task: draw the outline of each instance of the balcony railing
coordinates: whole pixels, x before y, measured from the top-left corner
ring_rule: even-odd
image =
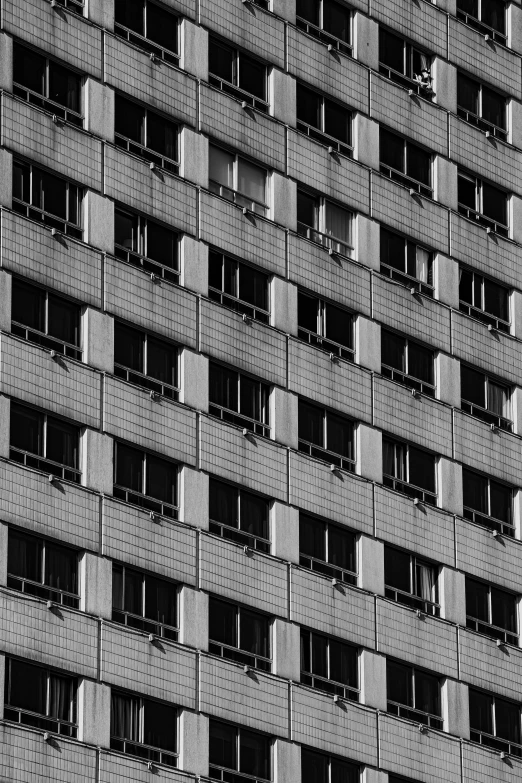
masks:
[[[507,35],[491,27],[479,20],[475,17],[461,10],[457,9],[457,18],[480,33],[489,35],[490,38],[505,46],[507,45]]]
[[[114,484],[113,489],[113,496],[126,502],[162,516],[173,519],[177,519],[179,511],[177,506],[139,492]]]
[[[154,274],[158,277],[175,284],[179,284],[180,272],[172,267],[169,267],[152,260],[138,253],[121,246],[116,245],[114,252],[116,258],[137,267],[150,274]]]
[[[224,407],[210,402],[209,407],[209,413],[225,422],[234,424],[234,425],[245,428],[251,432],[268,438],[270,434],[270,427],[263,422],[256,420]]]
[[[459,310],[464,313],[484,323],[489,324],[496,329],[508,333],[510,332],[510,326],[509,322],[486,312],[464,301],[460,300],[459,303]]]
[[[299,235],[336,253],[349,257],[351,256],[353,250],[353,246],[328,234],[323,233],[301,222],[297,222],[297,231]]]
[[[269,312],[252,304],[217,289],[209,287],[209,298],[213,301],[217,302],[237,312],[245,315],[254,320],[269,324]]]
[[[147,147],[119,134],[115,134],[115,145],[136,156],[144,159],[154,164],[160,168],[171,173],[178,174],[179,170],[179,162],[155,152]]]
[[[113,607],[112,612],[112,618],[113,622],[121,624],[148,634],[153,634],[158,637],[174,641],[178,641],[179,629],[157,622],[136,614],[118,609]]]
[[[517,633],[508,630],[491,624],[470,616],[467,616],[466,621],[466,627],[479,633],[501,641],[507,644],[518,646],[518,641],[519,637]]]
[[[178,754],[160,749],[137,742],[117,737],[110,737],[110,744],[111,749],[149,761],[159,763],[171,767],[177,767],[178,763]]]
[[[411,289],[415,289],[418,294],[422,294],[433,299],[434,291],[434,286],[395,268],[381,262],[380,269],[381,274]]]
[[[209,778],[213,781],[221,781],[224,783],[269,783],[269,780],[261,777],[248,775],[232,770],[211,764],[209,765]]]
[[[513,524],[496,518],[483,513],[469,507],[464,506],[463,514],[464,518],[489,529],[514,538],[515,532]]]
[[[462,399],[461,402],[461,406],[462,410],[476,418],[495,426],[506,431],[512,431],[512,423],[510,420],[484,408],[475,404]]]
[[[297,130],[303,133],[309,137],[334,150],[348,157],[353,157],[353,146],[339,140],[304,122],[297,120]]]
[[[264,113],[268,113],[269,106],[267,101],[247,92],[225,80],[212,74],[209,74],[209,82],[211,85],[242,102],[245,102],[252,107]]]
[[[156,380],[146,375],[119,365],[114,364],[114,372],[115,376],[123,379],[131,383],[152,391],[161,396],[177,401],[179,396],[179,388]]]
[[[440,605],[437,603],[397,589],[389,586],[385,586],[385,596],[395,602],[421,611],[425,614],[440,617]]]
[[[428,185],[411,177],[400,171],[381,163],[380,166],[380,173],[384,176],[391,179],[396,182],[405,187],[417,191],[419,194],[431,199],[433,195],[433,189]]]
[[[332,341],[316,333],[302,327],[298,327],[298,338],[322,350],[340,357],[353,363],[355,354],[354,349],[348,347]]]
[[[463,204],[459,203],[458,206],[458,212],[465,217],[498,234],[501,236],[508,237],[508,226],[492,219],[483,214],[476,211]]]
[[[78,609],[79,605],[79,596],[71,592],[48,586],[23,577],[7,574],[7,587],[29,595],[51,601],[57,604]]]
[[[265,217],[269,208],[263,203],[251,198],[213,180],[209,180],[209,190],[214,193],[231,202],[254,213]]]
[[[70,467],[17,448],[10,446],[10,459],[26,466],[41,470],[58,478],[76,483],[80,483],[81,475],[80,471]]]
[[[62,219],[50,213],[32,206],[20,200],[13,197],[12,204],[12,210],[32,220],[51,228],[80,240],[83,238],[83,231],[78,225]]]
[[[347,584],[357,585],[357,573],[339,567],[314,557],[308,555],[300,554],[300,566],[321,574],[338,580]]]
[[[271,661],[269,658],[255,654],[246,652],[236,647],[209,640],[209,652],[222,658],[229,660],[264,671],[271,671]]]
[[[353,46],[318,27],[305,19],[298,17],[296,19],[296,26],[301,30],[325,44],[332,47],[342,53],[352,58]]]
[[[13,94],[29,104],[36,106],[64,121],[79,127],[83,127],[83,118],[80,114],[37,93],[19,84],[13,83]]]
[[[308,686],[324,692],[333,694],[339,696],[344,699],[359,702],[359,689],[354,687],[350,686],[307,672],[301,671],[300,679],[301,683]]]
[[[402,372],[392,367],[382,364],[381,369],[382,375],[407,387],[418,391],[418,392],[431,397],[435,397],[435,385],[422,381],[415,377]]]
[[[210,519],[209,526],[209,532],[217,535],[225,539],[244,545],[261,552],[270,553],[270,541],[259,536],[254,535],[240,529],[223,524]]]
[[[153,55],[159,59],[178,67],[179,65],[180,56],[172,51],[163,48],[143,36],[124,26],[116,22],[114,26],[114,31],[118,36],[123,38],[131,43]]]
[[[476,742],[489,748],[502,752],[502,751],[512,756],[518,757],[522,757],[522,745],[481,731],[470,729],[470,738],[472,742]]]
[[[13,707],[6,705],[4,708],[4,719],[23,725],[40,729],[64,736],[75,738],[77,737],[77,725],[74,723],[47,716],[43,716],[30,711]]]
[[[11,327],[11,333],[27,341],[57,352],[65,356],[81,361],[82,357],[82,351],[76,346],[61,340],[56,339],[42,332],[25,326],[16,322],[12,322]]]
[[[383,485],[409,497],[416,498],[425,504],[436,505],[436,494],[424,488],[412,484],[389,475],[383,474]]]
[[[356,460],[333,452],[332,452],[317,445],[299,438],[298,445],[300,451],[309,455],[310,456],[332,464],[337,467],[350,472],[355,472]]]
[[[416,78],[409,77],[403,73],[399,72],[388,66],[380,63],[379,68],[379,73],[394,82],[409,90],[413,90],[418,95],[430,101],[431,101],[434,94],[432,81],[424,82]]]
[[[435,729],[442,730],[443,726],[443,722],[441,717],[395,702],[388,700],[387,705],[388,712],[413,721],[426,725]]]
[[[507,141],[507,130],[488,121],[472,112],[461,107],[457,107],[457,113],[460,118],[486,132],[488,132],[500,140]]]

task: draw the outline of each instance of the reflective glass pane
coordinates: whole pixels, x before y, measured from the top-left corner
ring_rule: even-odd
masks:
[[[471,729],[484,732],[488,734],[493,734],[493,717],[492,713],[493,707],[493,701],[491,697],[473,689],[469,689],[469,703],[470,725]]]
[[[162,341],[149,337],[147,340],[147,375],[163,383],[176,386],[177,378],[177,352],[175,348]]]
[[[10,575],[17,576],[37,582],[42,582],[42,558],[43,544],[39,539],[21,534],[11,529],[10,528],[8,538],[8,551],[7,570]]]
[[[235,67],[236,57],[235,50],[212,38],[209,38],[209,72],[214,75],[230,83],[235,83]]]
[[[15,42],[13,46],[13,81],[41,95],[45,95],[45,79],[46,59],[35,52]]]
[[[240,733],[239,752],[239,771],[247,775],[257,776],[268,780],[270,776],[270,743],[269,739],[257,733],[241,729]]]
[[[266,66],[240,53],[239,56],[239,70],[238,79],[240,88],[264,101],[266,97],[267,71]]]
[[[178,20],[176,16],[163,9],[158,5],[149,1],[146,7],[146,37],[163,48],[176,53],[178,52]]]
[[[140,252],[139,242],[138,225],[139,221],[137,216],[115,209],[115,244],[130,251],[136,252]]]
[[[209,749],[209,761],[211,765],[218,765],[233,770],[237,770],[237,763],[236,744],[237,730],[231,726],[211,719],[209,729],[210,748]]]
[[[408,706],[413,706],[412,677],[412,673],[410,667],[390,661],[387,661],[387,695],[389,700]]]
[[[411,557],[407,554],[391,547],[385,546],[384,551],[385,585],[407,593],[412,593],[411,574]]]
[[[238,183],[237,190],[241,193],[261,203],[265,203],[266,199],[266,170],[254,165],[243,159],[238,158]]]
[[[232,527],[238,528],[238,494],[237,489],[228,484],[210,479],[209,494],[209,518],[213,521]]]
[[[381,360],[383,364],[398,370],[401,372],[406,372],[406,343],[405,339],[385,330],[382,330],[381,339]]]
[[[321,97],[316,93],[300,84],[297,84],[297,119],[320,130],[321,127]]]
[[[77,305],[68,302],[49,293],[48,298],[48,334],[73,345],[79,345],[79,309]]]
[[[324,415],[321,409],[299,400],[299,411],[298,415],[299,419],[298,427],[299,433],[299,438],[322,447],[324,446],[324,436],[323,427]]]
[[[234,188],[233,168],[234,162],[234,156],[210,144],[209,161],[209,178],[214,181],[229,188]]]
[[[175,708],[169,705],[143,699],[143,743],[175,753],[177,749],[176,732],[177,712]]]
[[[45,329],[45,294],[44,290],[24,283],[15,279],[14,278],[12,286],[12,298],[11,317],[13,321],[43,332]]]
[[[49,62],[49,98],[75,112],[80,113],[80,77],[68,69],[58,65],[57,63]]]
[[[41,415],[26,408],[12,403],[10,417],[10,444],[14,447],[38,455],[43,455],[43,420]]]
[[[268,505],[267,501],[260,497],[245,491],[241,491],[240,496],[240,526],[241,530],[262,538],[268,539]]]
[[[319,301],[318,299],[308,296],[300,291],[298,293],[298,326],[314,333],[319,333],[318,312]]]
[[[114,340],[115,362],[120,365],[129,369],[142,373],[144,372],[144,337],[143,333],[120,323],[116,321],[114,329]]]
[[[300,514],[299,535],[299,549],[300,553],[321,560],[326,561],[326,524],[318,520],[304,514]]]
[[[239,648],[255,655],[259,655],[265,657],[269,657],[268,641],[269,639],[269,625],[268,618],[252,611],[240,609],[240,633]]]
[[[338,567],[352,572],[356,572],[356,557],[355,536],[351,533],[340,528],[334,525],[328,525],[328,546],[327,561],[332,564]]]
[[[71,549],[47,542],[45,549],[45,566],[44,583],[54,588],[72,593],[78,593],[78,556],[76,552]]]
[[[177,600],[176,587],[172,583],[146,575],[145,580],[145,617],[156,621],[160,623],[169,625],[175,627],[177,626]]]
[[[462,399],[477,405],[486,409],[486,387],[484,374],[464,365],[461,365],[461,395]]]
[[[138,492],[143,492],[143,453],[136,449],[118,443],[116,446],[116,484]]]
[[[235,605],[211,597],[209,600],[209,640],[234,647],[238,647],[237,628],[237,614],[238,610]]]
[[[177,473],[175,465],[165,460],[147,455],[146,493],[152,497],[170,504],[176,505],[177,499]]]
[[[215,364],[211,362],[210,367],[209,392],[209,401],[215,404],[234,411],[238,412],[238,373]]]
[[[409,451],[409,482],[415,485],[431,492],[435,492],[435,460],[434,456],[423,451],[410,446]]]
[[[469,616],[487,623],[490,622],[489,611],[489,591],[487,585],[467,577],[466,580],[466,614]]]
[[[345,419],[329,412],[327,414],[327,439],[326,448],[335,453],[348,458],[353,459],[354,455],[353,432],[353,424]]]
[[[145,144],[145,111],[141,106],[116,94],[115,103],[115,132],[124,137],[143,145]]]
[[[405,66],[404,61],[404,41],[386,30],[380,28],[379,33],[379,62],[399,73],[404,73]]]
[[[31,711],[42,715],[46,714],[47,671],[40,667],[17,660],[9,660],[9,681],[10,691],[8,701],[9,706]]]

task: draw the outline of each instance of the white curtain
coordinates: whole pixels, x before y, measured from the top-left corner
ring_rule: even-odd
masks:
[[[347,245],[351,246],[351,216],[348,211],[326,201],[325,208],[325,227],[324,232],[328,235],[334,237]]]
[[[434,601],[435,574],[434,570],[431,566],[417,562],[417,591],[420,598],[430,601]]]
[[[508,419],[508,398],[505,388],[490,381],[488,383],[488,409],[497,415]]]
[[[218,148],[210,145],[209,168],[209,175],[210,179],[226,187],[233,189],[234,185],[233,178],[233,172],[234,156]]]
[[[417,246],[416,251],[416,275],[417,279],[424,283],[428,283],[429,269],[429,263],[430,255],[428,251],[422,248]]]
[[[238,164],[238,181],[237,190],[242,194],[262,204],[266,204],[266,172],[262,169],[240,158]]]

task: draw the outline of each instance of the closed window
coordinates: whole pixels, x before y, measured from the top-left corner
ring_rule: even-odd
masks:
[[[498,93],[461,73],[458,73],[457,90],[457,110],[458,116],[481,129],[503,140],[507,140],[506,111],[506,99]]]
[[[521,716],[521,710],[520,705],[494,695],[470,688],[469,693],[470,737],[472,741],[493,749],[506,752],[511,756],[522,757]]]
[[[403,39],[381,27],[379,31],[379,71],[383,75],[408,89],[412,89],[424,97],[430,99],[434,93],[431,74],[431,57]]]
[[[178,28],[178,18],[164,7],[149,0],[115,0],[115,24],[114,31],[118,35],[168,63],[178,65],[179,57]]]
[[[210,597],[209,602],[209,652],[230,660],[265,671],[271,671],[270,650],[270,622],[267,616],[235,604]]]
[[[461,311],[504,332],[509,332],[510,315],[509,310],[509,293],[508,289],[485,277],[473,271],[461,268],[460,272],[459,293],[459,307]]]
[[[353,335],[354,327],[352,314],[336,306],[318,298],[299,291],[298,296],[298,337],[303,340],[326,351],[353,362],[354,356]]]
[[[517,618],[517,608],[518,602],[516,596],[497,587],[466,577],[466,605],[467,627],[478,632],[510,644],[518,645]]]
[[[351,137],[351,131],[352,113],[340,104],[325,97],[301,84],[297,84],[297,129],[314,139],[351,158],[353,151]]]
[[[357,649],[336,639],[330,638],[311,630],[301,629],[300,637],[301,651],[301,683],[325,692],[334,694],[346,699],[354,701],[359,701],[358,678],[358,656]]]
[[[240,156],[226,151],[210,144],[209,159],[209,188],[211,192],[215,193],[232,202],[257,214],[265,216],[267,212],[267,171]]]
[[[25,661],[6,658],[4,719],[10,721],[68,737],[77,737],[77,679]]]
[[[431,183],[431,164],[432,158],[431,154],[412,142],[401,137],[381,127],[380,132],[380,173],[408,188],[412,189],[425,196],[431,198],[433,193]]]
[[[264,112],[268,112],[267,93],[267,69],[266,65],[217,39],[209,37],[209,83],[236,98],[249,104]]]
[[[332,412],[299,399],[298,422],[299,450],[311,456],[331,463],[335,466],[351,472],[355,471],[355,451],[354,428],[353,422]]]
[[[38,53],[14,41],[13,48],[13,93],[24,100],[45,110],[50,112],[54,115],[77,126],[82,127],[83,121],[81,114],[81,78],[77,73]]]
[[[352,55],[351,10],[344,2],[336,2],[332,0],[297,0],[297,17],[296,21],[297,27],[328,45],[332,46],[348,56]]]
[[[383,329],[381,335],[381,369],[382,375],[429,396],[435,397],[434,374],[434,352],[409,339]]]
[[[78,239],[82,238],[80,209],[82,197],[81,189],[67,181],[35,166],[15,160],[13,164],[13,197],[12,206],[13,210],[31,219],[42,223],[51,229],[55,229]]]
[[[408,444],[383,437],[383,481],[384,485],[404,494],[432,505],[436,503],[435,456]]]
[[[211,478],[209,490],[209,506],[210,532],[260,551],[270,552],[269,529],[269,505],[267,500],[259,496],[215,479]]]
[[[299,519],[299,561],[301,566],[349,584],[356,584],[357,580],[356,547],[356,536],[350,531],[338,526],[301,513]]]
[[[458,176],[458,212],[471,220],[475,221],[486,228],[503,236],[508,236],[508,205],[507,194],[499,188],[459,169]]]
[[[506,20],[506,4],[501,0],[457,0],[457,17],[473,28],[504,45],[507,45]]]
[[[62,545],[20,532],[9,528],[8,538],[7,587],[66,606],[78,608],[79,604],[78,571],[78,555],[76,551]]]
[[[429,250],[415,242],[381,227],[380,234],[380,273],[403,284],[412,289],[427,296],[433,297],[433,255]]]
[[[216,251],[209,250],[209,298],[221,304],[247,316],[265,323],[269,322],[269,295],[268,276],[246,264],[242,263]]]
[[[237,772],[241,774],[241,780],[254,782],[271,780],[271,740],[266,736],[254,731],[215,720],[210,719],[209,726],[210,741],[209,760],[209,776],[211,780],[226,781],[234,781],[239,780],[232,773]]]
[[[514,536],[512,514],[513,488],[467,469],[463,467],[463,495],[464,517],[476,523],[509,536]]]
[[[179,239],[178,233],[140,215],[116,207],[115,212],[115,256],[151,274],[157,275],[173,283],[179,283],[179,255],[178,251]]]
[[[14,279],[12,289],[11,329],[12,333],[26,340],[75,359],[81,360],[82,352],[79,347],[80,343],[80,310],[79,306],[36,286]]]
[[[387,706],[388,712],[432,727],[436,729],[442,729],[440,686],[438,677],[410,666],[392,661],[387,661]]]
[[[177,711],[175,707],[148,699],[120,692],[112,688],[111,697],[110,748],[148,761],[161,763],[171,767],[176,767],[178,762],[177,743]]]
[[[360,777],[360,769],[358,765],[330,756],[310,750],[302,747],[301,754],[301,783],[359,783]]]
[[[176,401],[179,393],[177,378],[178,353],[177,348],[153,336],[123,324],[116,322],[114,328],[114,372],[116,376]]]
[[[10,459],[25,465],[45,472],[62,479],[79,483],[81,475],[79,468],[79,428],[44,413],[16,403],[11,402],[10,435]]]
[[[84,12],[84,4],[83,0],[55,0],[61,6],[68,9],[71,13],[75,13],[83,16]]]
[[[140,572],[123,565],[113,564],[112,579],[112,620],[132,628],[167,639],[177,641],[178,637],[177,606],[177,588],[173,583]]]
[[[322,245],[332,252],[347,256],[351,256],[353,249],[352,229],[353,213],[323,198],[302,190],[298,189],[297,194],[297,229],[299,234],[316,243]]]
[[[475,417],[500,428],[510,431],[512,427],[509,408],[510,391],[508,386],[497,382],[480,371],[461,364],[461,408]]]
[[[151,512],[172,518],[177,518],[178,511],[177,504],[177,468],[175,464],[147,452],[119,443],[115,443],[115,476],[113,492],[114,496],[134,505],[139,506]]]
[[[225,421],[247,429],[255,433],[268,437],[270,432],[269,421],[269,386],[257,380],[238,372],[211,362],[209,374],[209,412]]]
[[[385,545],[384,550],[385,584],[385,593],[386,597],[396,602],[422,611],[435,616],[440,616],[440,607],[438,603],[438,592],[437,583],[438,569],[433,565],[417,557]]]
[[[178,127],[172,122],[157,114],[116,94],[115,103],[115,141],[118,146],[153,163],[169,172],[178,173],[179,168],[177,143]]]

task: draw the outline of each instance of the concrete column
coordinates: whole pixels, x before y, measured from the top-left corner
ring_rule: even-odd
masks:
[[[522,490],[519,488],[515,488],[513,495],[514,495],[513,502],[513,519],[515,530],[515,538],[520,540],[522,531]]]
[[[279,738],[276,738],[274,745],[274,773],[274,783],[301,783],[301,746]]]
[[[513,193],[509,198],[509,237],[519,244],[522,244],[522,199]]]
[[[208,51],[209,47],[208,42],[208,34],[207,30],[195,24],[187,18],[183,18],[181,24],[181,36],[180,67],[197,78],[208,83]]]
[[[389,779],[388,773],[369,767],[365,767],[363,771],[362,778],[362,783],[388,783]]]
[[[437,56],[433,59],[432,71],[435,94],[434,99],[435,103],[439,105],[451,113],[456,114],[457,110],[457,70],[455,66]]]
[[[1,31],[0,36],[0,89],[10,93],[13,91],[13,41],[12,37]]]
[[[90,552],[84,552],[80,559],[80,611],[108,620],[112,619],[112,561]]]
[[[5,684],[5,672],[6,664],[5,655],[0,653],[0,719],[3,719],[4,713]]]
[[[112,496],[114,480],[114,443],[111,436],[91,429],[86,428],[82,435],[82,452],[83,462],[82,485],[101,493]]]
[[[293,24],[295,24],[296,18],[296,0],[272,0],[272,12]]]
[[[270,411],[271,433],[272,440],[296,450],[298,449],[298,399],[296,395],[288,391],[275,386],[270,393]]]
[[[361,315],[356,318],[356,362],[361,366],[366,368],[371,371],[380,373],[381,369],[381,328],[380,324]]]
[[[8,556],[8,534],[9,530],[7,524],[3,522],[0,522],[0,586],[6,586],[7,582]]]
[[[273,171],[270,178],[271,203],[270,213],[271,219],[278,224],[295,232],[297,229],[297,183],[277,172]]]
[[[358,586],[362,589],[381,596],[385,596],[384,561],[384,543],[375,539],[361,534],[359,542],[359,575]]]
[[[79,741],[104,748],[110,748],[110,723],[111,701],[111,688],[107,685],[84,678],[79,684],[78,695]]]
[[[199,713],[191,712],[186,709],[182,711],[180,726],[180,769],[191,772],[195,776],[207,777],[209,773],[209,718]]]
[[[186,585],[183,585],[180,592],[180,598],[179,602],[180,612],[180,642],[185,645],[203,651],[208,651],[209,619],[209,598],[207,594]]]
[[[85,242],[105,252],[114,254],[114,202],[109,199],[93,191],[87,190],[84,199],[85,230],[84,235]]]
[[[115,4],[114,0],[87,0],[87,16],[89,20],[111,32],[114,28],[114,24]]]
[[[444,731],[455,736],[465,739],[470,739],[469,690],[466,684],[447,678],[443,686],[442,700],[443,704],[443,719]]]
[[[10,444],[10,400],[7,396],[0,395],[0,458],[9,458]]]
[[[83,362],[103,372],[114,374],[114,319],[108,314],[87,306],[82,315],[83,353]]]
[[[445,158],[440,155],[436,155],[434,163],[434,197],[437,202],[457,212],[458,206],[457,179],[458,180],[456,163]]]
[[[271,512],[272,542],[272,554],[277,557],[295,564],[299,564],[299,510],[296,508],[280,502],[281,501],[273,501]]]
[[[187,466],[183,466],[181,470],[181,492],[180,505],[181,519],[185,524],[189,524],[201,529],[208,530],[209,508],[209,479],[208,475]]]
[[[11,153],[4,149],[0,149],[0,206],[12,209],[13,183],[13,157]]]
[[[386,658],[370,650],[362,649],[360,656],[360,676],[361,700],[363,704],[383,711],[387,710]]]
[[[512,415],[514,427],[514,432],[519,435],[522,435],[522,387],[517,386],[513,388],[512,397]]]
[[[440,253],[437,253],[434,260],[434,268],[435,296],[441,302],[455,309],[459,310],[459,264],[454,260]]]
[[[0,331],[11,332],[11,317],[12,295],[12,276],[9,272],[0,269]]]
[[[357,427],[357,473],[363,477],[377,483],[382,483],[382,432],[360,422]]]
[[[359,213],[356,218],[356,231],[357,239],[356,260],[365,266],[378,271],[380,270],[380,224]]]
[[[522,293],[518,290],[512,290],[510,294],[510,301],[511,323],[510,333],[519,339],[522,339]]]
[[[360,62],[377,72],[379,68],[379,27],[377,22],[361,13],[357,10],[354,15],[354,57]]]
[[[438,463],[438,506],[450,513],[462,516],[463,512],[463,496],[462,473],[462,465],[440,456]]]
[[[508,101],[508,126],[509,130],[508,137],[509,142],[520,149],[522,146],[522,103],[512,98]]]
[[[364,165],[378,171],[379,167],[379,124],[375,121],[361,114],[357,113],[355,117],[354,128],[354,158]]]
[[[270,286],[270,297],[271,301],[270,324],[276,328],[293,336],[297,336],[298,332],[298,290],[297,285],[277,276],[273,276]]]
[[[460,361],[454,357],[444,353],[440,352],[436,355],[435,361],[436,371],[436,398],[447,404],[459,409],[461,405],[461,390]]]
[[[273,67],[270,74],[269,81],[270,109],[269,109],[270,115],[293,128],[296,128],[296,78]]]
[[[465,574],[447,566],[442,566],[439,578],[439,594],[441,606],[441,616],[448,621],[466,627],[466,605],[465,582]]]
[[[95,80],[91,77],[87,77],[84,89],[85,123],[85,129],[108,142],[113,143],[115,130],[115,94],[112,88]]]
[[[209,180],[209,143],[208,138],[185,126],[182,128],[180,136],[180,176],[200,187],[208,188]]]
[[[515,2],[507,3],[507,16],[508,44],[509,47],[519,54],[522,54],[522,10],[519,4]]]
[[[272,653],[274,665],[273,673],[288,680],[300,681],[300,629],[298,625],[279,618],[276,618],[273,622],[272,635]]]
[[[187,348],[182,348],[180,360],[180,401],[186,405],[204,412],[208,412],[209,388],[209,361],[207,357],[194,352]]]
[[[203,296],[208,296],[208,260],[209,250],[207,245],[187,235],[183,235],[181,242],[181,285],[190,290]]]

